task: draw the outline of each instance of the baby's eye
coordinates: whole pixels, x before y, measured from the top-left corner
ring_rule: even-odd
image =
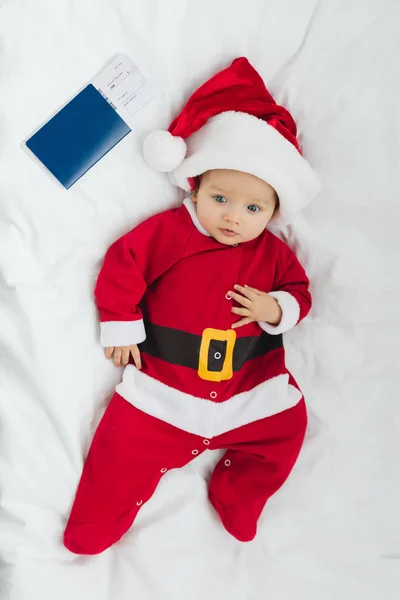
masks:
[[[261,210],[257,205],[249,205],[248,208],[249,211],[255,213]]]
[[[218,195],[214,195],[213,198],[217,201],[215,202],[222,203],[226,203],[226,198],[224,196]]]

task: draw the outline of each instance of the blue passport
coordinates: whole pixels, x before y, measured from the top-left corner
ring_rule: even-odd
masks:
[[[95,87],[90,83],[63,108],[33,135],[26,142],[26,146],[57,179],[67,190],[132,130],[128,125]]]

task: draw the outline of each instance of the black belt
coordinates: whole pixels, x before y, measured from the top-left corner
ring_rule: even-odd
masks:
[[[264,331],[258,336],[236,338],[235,330],[221,331],[223,330],[206,329],[201,337],[183,331],[156,325],[146,321],[145,325],[147,338],[140,346],[141,351],[155,357],[166,361],[172,364],[183,366],[197,370],[201,378],[214,381],[219,381],[230,378],[229,373],[236,372],[240,370],[246,361],[262,356],[271,351],[283,346],[282,335],[269,335]]]

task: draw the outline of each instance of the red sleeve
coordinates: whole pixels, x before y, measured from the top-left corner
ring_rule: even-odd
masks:
[[[147,287],[174,264],[182,255],[191,232],[184,228],[176,216],[176,211],[167,211],[146,221],[114,243],[108,250],[95,287],[95,297],[100,315],[101,327],[101,343],[104,347],[113,346],[123,346],[140,343],[145,339],[146,335],[141,311],[138,305],[143,297]]]
[[[275,335],[283,333],[291,329],[307,316],[311,308],[312,300],[309,288],[309,280],[305,271],[293,251],[285,244],[281,242],[281,247],[279,248],[278,261],[274,289],[269,295],[275,298],[278,302],[282,310],[282,317],[280,323],[276,326],[266,323],[260,323],[260,326],[268,333]]]

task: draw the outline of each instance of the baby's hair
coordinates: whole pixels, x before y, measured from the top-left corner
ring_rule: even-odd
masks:
[[[276,191],[274,189],[275,201],[275,206],[273,216],[279,210],[280,206],[280,202],[279,197]]]

